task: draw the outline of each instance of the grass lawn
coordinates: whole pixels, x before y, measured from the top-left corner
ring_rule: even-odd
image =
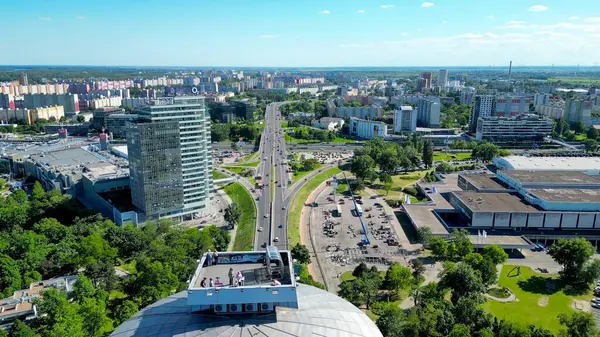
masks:
[[[471,158],[471,154],[470,152],[466,153],[452,153],[434,152],[433,160],[436,161],[453,161],[470,159]]]
[[[334,167],[316,175],[316,176],[305,184],[296,194],[292,202],[288,213],[288,217],[287,221],[288,225],[288,230],[289,246],[291,247],[300,242],[299,225],[302,209],[309,195],[313,191],[322,183],[333,176],[342,172],[342,170],[338,167]]]
[[[247,167],[257,167],[260,163],[260,161],[253,161],[251,162],[241,162],[229,164],[230,165],[234,166]]]
[[[329,143],[355,143],[356,141],[352,139],[350,139],[339,137],[337,137],[332,141]]]
[[[240,166],[222,166],[222,168],[232,172],[236,174],[240,175],[243,170],[247,168],[246,167]]]
[[[260,155],[260,153],[258,152],[254,152],[250,154],[245,156],[240,159],[240,162],[245,162],[258,160]]]
[[[317,164],[314,170],[310,171],[295,171],[292,177],[292,184],[299,180],[308,174],[316,170],[320,169],[323,165],[321,164]]]
[[[560,81],[569,83],[573,84],[586,85],[600,85],[600,80],[596,79],[597,78],[583,77],[570,77],[566,76],[564,77],[556,77],[550,78],[549,77],[548,82],[555,82]]]
[[[561,328],[557,316],[560,313],[570,313],[574,311],[571,307],[572,299],[582,299],[589,300],[589,296],[572,297],[565,294],[559,289],[558,282],[555,277],[536,273],[530,267],[521,267],[521,274],[516,277],[516,271],[512,265],[504,265],[502,269],[498,284],[508,288],[515,294],[518,301],[507,303],[502,303],[491,300],[486,301],[484,308],[500,319],[504,318],[508,320],[522,323],[527,325],[532,324],[549,329],[555,333]],[[538,301],[545,296],[549,299],[546,306],[539,306]]]
[[[239,183],[237,182],[226,186],[225,185],[224,189],[228,196],[241,207],[242,213],[241,217],[237,224],[235,241],[234,242],[233,251],[248,251],[252,249],[254,239],[255,229],[256,207],[253,199],[250,193]]]
[[[119,299],[123,299],[127,298],[127,295],[124,293],[118,290],[112,290],[109,294],[109,300]]]
[[[389,193],[384,189],[382,184],[377,180],[370,188],[377,192],[378,194],[383,195],[390,199],[399,199],[404,198],[403,193],[401,192],[403,188],[409,185],[413,184],[425,176],[428,171],[416,171],[414,172],[404,173],[392,176],[392,187],[389,192]],[[415,201],[411,199],[411,202],[417,201],[415,197]]]
[[[285,136],[285,142],[288,143],[318,143],[321,141],[314,139],[309,140],[305,139],[298,139],[294,137],[293,137],[286,133]]]
[[[280,123],[280,127],[283,128],[287,128],[288,126],[288,122],[286,121],[281,121]]]
[[[213,179],[221,179],[229,177],[225,174],[221,172],[216,171],[212,171],[213,177]]]
[[[576,134],[575,136],[575,140],[578,141],[585,141],[587,139],[586,135],[580,134]]]
[[[348,190],[348,184],[346,183],[341,183],[337,186],[336,191],[336,192],[338,195],[342,195],[345,194]]]

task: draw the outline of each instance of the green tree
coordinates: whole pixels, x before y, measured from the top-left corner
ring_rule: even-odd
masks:
[[[451,337],[471,337],[470,328],[463,324],[456,324],[448,336]]]
[[[378,178],[381,183],[386,184],[392,184],[393,182],[392,176],[390,174],[386,173],[381,173]]]
[[[26,324],[20,320],[16,320],[12,326],[10,330],[10,334],[8,335],[11,337],[35,337],[40,336],[36,334],[35,330],[31,328]]]
[[[417,238],[418,242],[426,246],[429,244],[430,240],[432,237],[432,232],[430,227],[420,227],[417,231]]]
[[[581,273],[585,265],[595,252],[595,250],[592,244],[584,238],[575,238],[570,240],[558,239],[549,249],[549,255],[559,264],[564,268],[560,272],[561,277],[568,283],[576,281],[581,277]]]
[[[40,181],[36,181],[32,189],[31,196],[31,200],[34,201],[42,201],[46,198],[46,194],[43,188],[39,182]]]
[[[233,202],[229,205],[228,205],[224,212],[224,217],[225,221],[229,224],[231,228],[234,228],[237,223],[241,217],[242,213],[242,210],[239,204],[235,202]]]
[[[484,162],[488,162],[492,160],[499,152],[499,148],[497,145],[484,141],[477,145],[472,151],[472,158],[479,161]]]
[[[428,170],[433,164],[433,143],[429,140],[424,143],[423,149],[422,160]]]
[[[452,291],[452,296],[451,298],[453,303],[457,303],[457,301],[466,296],[477,296],[483,294],[485,287],[480,275],[469,265],[462,262],[454,264],[448,263],[445,265],[440,278],[440,286],[443,288],[450,288]]]
[[[488,257],[494,264],[500,264],[504,263],[508,259],[508,255],[502,247],[496,244],[491,244],[493,245],[488,245],[484,247],[482,254],[484,257]]]
[[[112,320],[107,316],[106,307],[104,302],[94,298],[83,298],[79,307],[79,314],[83,320],[83,328],[86,332],[86,336],[90,336],[99,337],[104,336],[109,332],[113,330]]]
[[[138,289],[138,297],[140,300],[142,305],[147,305],[167,296],[178,287],[178,278],[173,274],[172,269],[168,264],[164,264],[158,261],[157,261],[146,264],[142,264],[135,267],[138,269],[138,276],[134,283],[135,288]]]
[[[117,256],[117,249],[111,247],[109,243],[99,234],[92,234],[92,235],[82,238],[79,250],[82,258],[85,265],[94,263],[98,261],[113,261]]]
[[[114,322],[117,326],[121,324],[131,317],[139,311],[138,305],[134,302],[130,300],[126,300],[116,307],[114,311]]]
[[[385,284],[389,289],[397,291],[408,288],[412,284],[414,280],[412,274],[411,269],[407,267],[401,266],[397,263],[393,262],[389,267],[386,273],[385,278]]]
[[[77,311],[77,305],[73,305],[68,302],[65,292],[55,289],[51,289],[43,292],[43,297],[39,300],[34,301],[38,308],[39,317],[38,322],[43,337],[84,337],[86,334],[83,329],[83,320]]]
[[[96,290],[93,285],[90,279],[84,275],[79,275],[78,281],[74,282],[72,295],[74,300],[78,302],[78,303],[82,303],[83,299],[90,298],[94,297]]]
[[[9,255],[0,254],[0,294],[2,298],[6,298],[12,295],[14,291],[22,289],[21,275],[18,261],[13,260]]]
[[[597,150],[598,146],[598,142],[594,139],[586,139],[584,142],[585,151],[588,152],[594,152]]]
[[[365,303],[368,310],[369,309],[372,301],[379,291],[382,281],[379,272],[370,270],[359,277],[353,280],[343,282],[340,289],[339,295],[355,305],[358,306]]]
[[[360,277],[365,274],[369,270],[367,266],[364,262],[361,262],[360,264],[356,266],[352,273],[353,276],[357,278]]]
[[[305,245],[300,245],[302,244],[298,243],[291,249],[292,258],[296,259],[299,263],[304,264],[309,264],[311,260],[310,255],[310,253],[308,249]]]
[[[362,180],[370,178],[373,174],[373,168],[375,164],[374,159],[367,155],[360,155],[352,158],[350,165],[350,171],[358,178]]]
[[[578,122],[574,124],[573,129],[576,133],[581,134],[585,133],[586,131],[585,125],[581,122]]]
[[[85,116],[84,116],[80,114],[79,116],[78,114],[76,118],[78,123],[82,123],[85,122]]]
[[[63,225],[57,220],[53,218],[43,218],[35,224],[33,228],[35,232],[43,235],[47,238],[49,243],[56,244],[65,239],[71,235],[68,227]]]
[[[31,270],[33,271],[28,271],[24,273],[23,278],[23,285],[27,286],[34,282],[38,282],[42,280],[42,275],[37,271],[35,270]]]
[[[560,337],[596,337],[600,335],[600,333],[596,327],[594,316],[590,313],[586,312],[577,311],[569,315],[561,312],[558,316],[560,323],[566,327],[566,329],[562,330],[559,334]]]
[[[429,241],[429,248],[431,249],[432,253],[436,258],[441,260],[445,259],[448,253],[449,244],[446,240],[440,237],[432,237]]]
[[[412,269],[412,275],[417,284],[421,279],[422,281],[423,275],[425,273],[426,269],[423,262],[418,258],[414,259],[410,262],[410,265]]]
[[[406,324],[406,319],[404,314],[400,308],[396,305],[392,304],[388,304],[383,306],[379,313],[379,317],[376,322],[376,324],[383,336],[390,337],[399,337],[404,336],[402,333]]]
[[[591,126],[587,131],[586,135],[588,139],[590,139],[597,140],[599,136],[599,133],[597,129],[593,126]]]

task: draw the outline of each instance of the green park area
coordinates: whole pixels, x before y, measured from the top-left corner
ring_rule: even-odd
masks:
[[[255,161],[259,159],[260,153],[258,152],[254,152],[245,156],[240,159],[240,162],[248,162]]]
[[[240,162],[229,164],[232,166],[249,167],[257,167],[260,163],[260,161],[242,162],[240,160]]]
[[[217,180],[218,179],[223,179],[228,177],[227,175],[221,172],[212,170],[213,179]]]
[[[535,272],[530,268],[521,266],[519,274],[515,265],[504,265],[500,274],[498,285],[509,288],[516,297],[516,301],[504,303],[488,299],[483,307],[499,319],[504,319],[527,325],[533,324],[550,330],[556,333],[561,327],[557,316],[561,313],[569,314],[575,311],[572,307],[573,300],[579,299],[589,301],[590,296],[571,297],[565,294],[561,289],[557,276],[540,274]]]
[[[373,184],[369,187],[378,193],[378,194],[383,195],[391,199],[400,199],[404,198],[404,193],[401,191],[406,187],[412,185],[421,179],[428,173],[427,169],[422,171],[417,171],[405,173],[398,174],[392,176],[392,182],[391,187],[388,192],[383,184],[377,179]],[[417,198],[411,201],[416,203]]]
[[[283,128],[287,128],[288,126],[288,122],[286,121],[281,121],[280,123],[280,127]]]
[[[239,205],[241,209],[241,216],[237,225],[236,234],[233,249],[235,251],[248,251],[252,249],[254,238],[255,229],[256,209],[254,201],[250,194],[241,184],[236,182],[237,183],[230,184],[224,187],[225,192],[231,199],[231,200]]]
[[[311,170],[297,170],[293,173],[292,178],[292,184],[293,184],[300,180],[305,176],[314,171],[320,169],[323,165],[319,163],[320,164],[316,164],[314,168]]]
[[[445,162],[453,161],[457,161],[471,159],[471,152],[463,153],[452,153],[434,152],[433,160],[436,161],[447,161]]]
[[[292,247],[300,242],[300,232],[299,228],[301,212],[307,199],[311,193],[313,191],[322,183],[333,176],[342,172],[342,170],[338,167],[334,167],[316,175],[316,176],[305,184],[296,194],[291,204],[288,214],[288,230],[289,246]]]

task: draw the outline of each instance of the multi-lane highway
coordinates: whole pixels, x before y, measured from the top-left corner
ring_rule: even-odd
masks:
[[[259,196],[257,214],[259,218],[257,231],[259,231],[255,237],[255,248],[258,249],[266,245],[274,245],[281,249],[287,249],[287,236],[285,216],[281,215],[283,206],[281,206],[287,182],[286,166],[281,164],[285,158],[285,145],[284,136],[280,127],[281,113],[279,109],[284,103],[273,103],[266,106],[265,115],[265,127],[261,139],[259,150],[261,163],[258,169],[258,173],[262,176],[264,187]],[[270,193],[273,189],[273,195]]]

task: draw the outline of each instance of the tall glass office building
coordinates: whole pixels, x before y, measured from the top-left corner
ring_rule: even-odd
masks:
[[[180,97],[165,97],[154,100],[150,100],[148,105],[136,108],[135,113],[144,120],[157,123],[166,122],[177,122],[179,127],[179,144],[181,156],[181,170],[183,197],[183,203],[182,208],[160,216],[163,217],[177,217],[181,220],[190,220],[204,212],[210,211],[213,198],[212,157],[210,137],[210,118],[205,106],[204,97],[182,96]],[[129,152],[130,161],[137,154]],[[144,172],[131,172],[132,177],[137,174],[145,174]],[[161,138],[157,138],[155,142],[161,142]],[[132,188],[132,194],[137,193]],[[144,193],[152,193],[150,190]],[[133,200],[137,199],[133,196]]]

